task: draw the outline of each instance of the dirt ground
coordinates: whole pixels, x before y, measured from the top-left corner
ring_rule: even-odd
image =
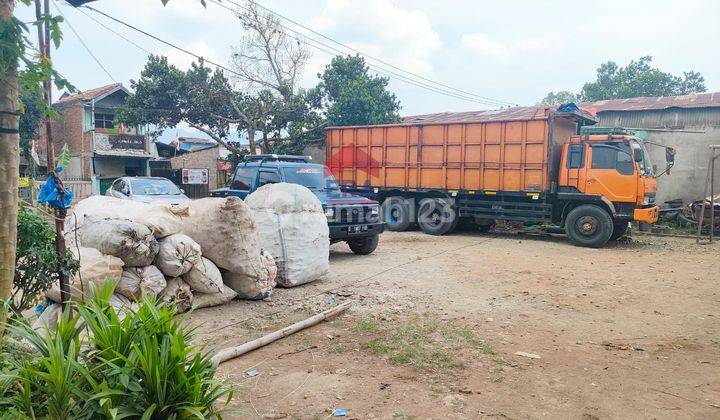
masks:
[[[188,322],[198,327],[199,341],[218,348],[237,345],[346,300],[356,301],[348,313],[222,365],[217,377],[241,387],[230,404],[245,411],[228,413],[227,418],[329,418],[335,408],[347,408],[349,418],[427,419],[476,418],[720,418],[720,246],[697,246],[692,239],[640,236],[598,250],[574,247],[560,237],[505,234],[462,233],[435,238],[418,232],[384,233],[377,251],[371,256],[354,256],[343,243],[331,246],[331,273],[323,280],[293,289],[278,289],[270,301],[256,302],[234,301],[228,305],[196,311]],[[258,376],[248,377],[248,371],[257,370]]]

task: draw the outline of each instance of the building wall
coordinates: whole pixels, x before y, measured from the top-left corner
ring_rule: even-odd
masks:
[[[184,154],[170,158],[171,165],[172,169],[203,169],[205,168],[209,170],[209,188],[211,189],[218,188],[218,176],[217,163],[219,156],[219,148],[217,147],[210,148]]]
[[[720,144],[720,108],[708,108],[706,109],[675,109],[664,111],[602,112],[598,114],[600,126],[655,129],[647,131],[647,140],[676,149],[675,165],[670,175],[664,175],[657,179],[658,189],[657,199],[659,203],[678,198],[688,202],[703,198],[710,154],[708,146],[712,144]],[[665,156],[664,149],[647,145],[653,164],[657,166],[659,173],[665,168]],[[720,191],[720,160],[716,165],[715,184]]]
[[[59,117],[51,122],[51,130],[56,158],[59,154],[64,144],[68,145],[71,157],[75,157],[78,167],[73,169],[75,177],[88,172],[85,170],[86,162],[82,158],[86,149],[90,150],[92,146],[87,144],[83,137],[83,109],[81,104],[78,103],[59,109]],[[47,156],[46,144],[47,140],[44,124],[39,131],[39,148],[43,156]]]

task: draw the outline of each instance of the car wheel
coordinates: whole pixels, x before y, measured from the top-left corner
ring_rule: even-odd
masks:
[[[358,255],[368,255],[372,253],[377,247],[379,242],[379,235],[375,235],[367,237],[361,238],[346,241],[352,252]]]
[[[566,219],[565,226],[566,233],[572,243],[579,246],[597,248],[602,247],[610,238],[613,233],[613,221],[607,211],[595,205],[581,205],[570,211]]]

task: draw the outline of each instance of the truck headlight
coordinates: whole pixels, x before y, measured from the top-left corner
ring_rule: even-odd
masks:
[[[379,206],[375,205],[377,206],[372,206],[371,209],[370,215],[373,217],[378,217],[379,215]]]
[[[328,219],[332,219],[334,216],[335,215],[334,208],[330,207],[327,207],[325,210],[325,214]]]
[[[651,195],[645,195],[643,198],[643,205],[647,205],[654,204],[655,202],[655,197]]]

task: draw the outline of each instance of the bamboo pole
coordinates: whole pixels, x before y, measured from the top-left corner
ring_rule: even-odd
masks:
[[[235,358],[295,333],[303,329],[316,325],[324,320],[347,310],[353,303],[353,301],[347,301],[335,307],[322,312],[304,320],[298,322],[259,338],[235,347],[226,348],[219,351],[212,359],[213,366],[217,367],[220,364],[228,360]]]

